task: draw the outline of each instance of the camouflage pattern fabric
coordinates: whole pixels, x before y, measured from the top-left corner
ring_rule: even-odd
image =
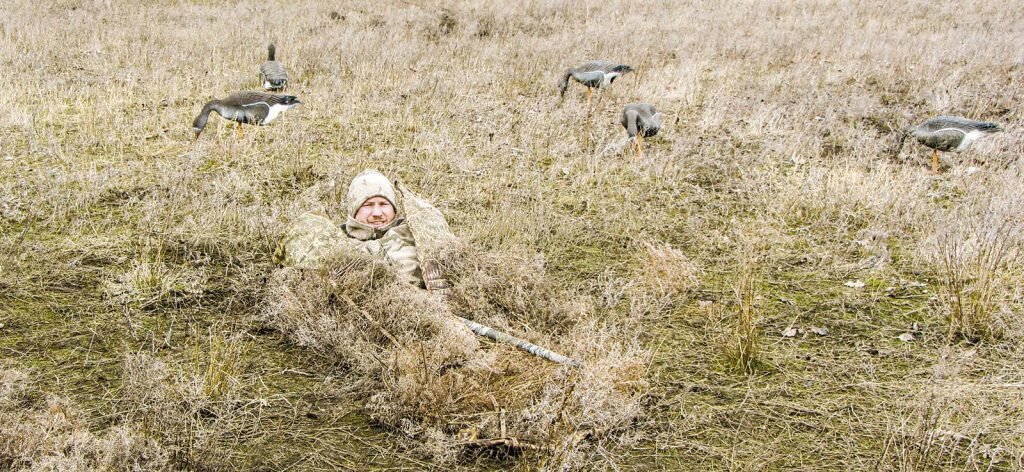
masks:
[[[275,249],[274,262],[280,265],[303,268],[314,267],[328,257],[339,251],[361,251],[383,259],[393,266],[401,279],[418,286],[424,286],[422,266],[436,260],[436,256],[457,242],[444,217],[439,210],[407,188],[399,184],[402,200],[402,209],[395,212],[403,216],[384,228],[373,228],[355,221],[350,215],[343,228],[324,216],[314,213],[303,214],[291,224]],[[346,203],[353,213],[365,200],[373,196],[384,196],[390,200],[396,197],[390,181],[380,179],[382,175],[375,171],[365,171],[353,180]]]
[[[353,243],[362,250],[386,261],[394,267],[400,279],[415,285],[421,285],[423,281],[415,240],[408,224],[403,218],[398,218],[384,228],[376,229],[358,222],[350,217],[345,226],[345,231]]]
[[[396,182],[397,186],[402,197],[402,203],[406,220],[412,232],[419,255],[419,259],[422,264],[429,261],[436,261],[439,254],[455,245],[456,239],[442,213],[431,204],[401,184]]]
[[[401,215],[393,186],[389,180],[382,174],[378,171],[371,169],[367,169],[356,176],[350,183],[346,199],[347,211],[347,216],[351,218],[365,201],[373,197],[381,196],[387,199],[396,210],[396,217]]]
[[[376,170],[368,169],[357,175],[350,184],[346,200],[347,208],[349,214],[344,225],[344,230],[349,237],[359,240],[358,246],[368,253],[385,260],[394,267],[400,279],[418,286],[423,283],[415,240],[406,220],[401,216],[405,213],[399,208],[393,184],[382,174]],[[363,203],[372,197],[385,197],[395,209],[395,219],[388,225],[382,228],[376,228],[356,221],[354,215]]]
[[[305,213],[297,218],[289,227],[285,234],[279,241],[274,253],[274,262],[280,265],[302,268],[314,267],[328,257],[340,251],[355,250],[353,240],[347,236],[341,228],[325,216],[313,213]]]

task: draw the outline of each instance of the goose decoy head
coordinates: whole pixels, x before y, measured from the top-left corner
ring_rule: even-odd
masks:
[[[192,129],[194,134],[194,140],[198,140],[200,135],[204,129],[206,125],[208,114],[202,114],[194,120]]]
[[[192,128],[194,133],[194,140],[197,140],[207,124],[211,112],[215,111],[215,100],[206,104],[198,116],[194,119]]]
[[[613,68],[613,72],[619,72],[623,74],[630,72],[634,72],[635,71],[631,66],[622,64],[617,66]]]
[[[907,123],[901,127],[895,125],[893,128],[906,135],[912,134],[917,127],[919,122],[917,113],[910,111],[902,111],[902,119],[896,118],[897,123],[901,121]]]

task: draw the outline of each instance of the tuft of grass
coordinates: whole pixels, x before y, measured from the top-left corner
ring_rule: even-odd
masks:
[[[177,369],[151,354],[142,352],[125,356],[122,366],[122,384],[118,396],[118,410],[123,420],[148,436],[155,438],[172,453],[175,462],[199,469],[222,469],[237,461],[237,449],[244,432],[251,429],[253,422],[259,420],[251,409],[263,403],[257,399],[246,399],[241,395],[246,385],[241,378],[244,362],[237,340],[227,339],[218,334],[210,334],[203,349],[195,349],[198,357],[191,369]]]
[[[762,365],[760,341],[761,331],[761,316],[757,307],[758,291],[758,283],[753,263],[746,263],[740,270],[733,292],[735,298],[734,313],[735,317],[731,333],[727,339],[726,356],[729,365],[738,371],[748,374],[756,373]]]
[[[994,299],[997,288],[998,265],[1005,256],[1006,247],[1003,243],[1004,239],[997,236],[994,240],[981,241],[980,247],[968,249],[964,242],[957,239],[945,237],[940,240],[938,248],[942,262],[943,299],[949,311],[948,324],[949,334],[974,342],[984,337],[998,336],[999,331],[992,323],[994,310],[998,309]]]
[[[941,299],[948,317],[948,331],[951,336],[974,342],[984,339],[995,339],[1005,334],[1009,325],[1001,316],[1014,297],[1021,263],[1024,259],[1021,234],[1024,224],[1019,213],[1019,199],[1004,201],[997,196],[991,200],[966,205],[949,217],[940,219],[939,229],[927,249],[935,252],[928,257],[941,276]]]
[[[245,372],[245,368],[248,363],[246,350],[243,343],[239,341],[237,336],[228,336],[223,333],[212,333],[207,336],[208,343],[204,346],[197,341],[194,348],[195,369],[201,382],[203,394],[214,401],[220,401],[226,399],[230,393],[236,390]]]
[[[682,251],[666,243],[644,242],[642,246],[642,254],[647,257],[642,263],[640,271],[642,279],[660,295],[670,297],[678,298],[693,291],[700,285],[701,268],[688,256]]]
[[[154,248],[147,246],[141,250],[140,257],[133,261],[131,267],[112,278],[105,281],[103,287],[104,296],[114,304],[141,309],[152,309],[200,298],[207,283],[205,274],[189,267],[170,264],[164,252],[164,246],[161,242]]]

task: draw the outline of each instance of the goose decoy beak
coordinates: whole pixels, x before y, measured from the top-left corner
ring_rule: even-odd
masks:
[[[195,142],[198,141],[199,137],[201,133],[201,130],[195,129],[194,130],[194,137],[193,141]]]

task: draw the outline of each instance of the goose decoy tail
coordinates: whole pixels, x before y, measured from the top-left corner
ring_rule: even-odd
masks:
[[[979,124],[978,129],[981,131],[988,133],[1000,132],[1004,131],[1002,127],[997,124],[989,122],[984,122]]]

